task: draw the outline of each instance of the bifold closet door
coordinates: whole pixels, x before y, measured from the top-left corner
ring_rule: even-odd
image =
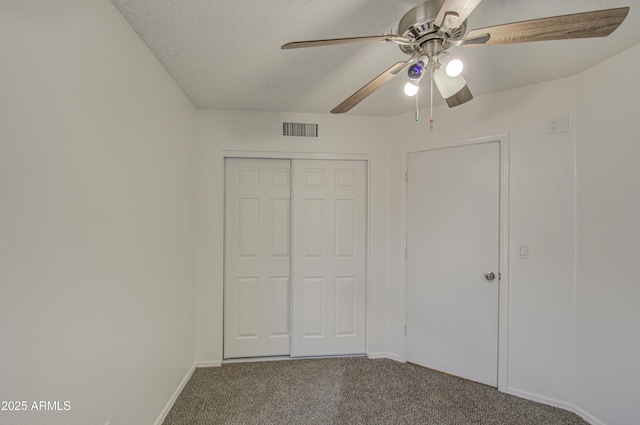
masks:
[[[366,335],[366,216],[367,194],[365,161],[293,160],[292,167],[292,322],[291,356],[308,356],[354,354],[365,353]]]
[[[229,158],[225,162],[225,260],[224,283],[224,358],[290,355],[290,170],[290,160]]]

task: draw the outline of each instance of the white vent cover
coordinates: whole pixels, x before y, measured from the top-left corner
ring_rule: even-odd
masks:
[[[304,137],[318,137],[318,124],[304,123],[283,122],[283,136]]]

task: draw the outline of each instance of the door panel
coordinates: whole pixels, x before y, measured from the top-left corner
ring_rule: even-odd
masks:
[[[325,332],[324,329],[325,297],[326,299],[325,290],[326,285],[323,278],[317,278],[307,277],[302,279],[302,289],[304,302],[302,312],[302,338],[308,338],[323,337]]]
[[[292,290],[292,356],[302,356],[360,354],[365,352],[366,280],[366,163],[361,161],[334,161],[294,160],[293,167],[292,209],[293,213]]]
[[[290,310],[289,302],[290,284],[290,276],[283,277],[270,277],[270,294],[271,298],[268,304],[268,316],[271,320],[271,336],[289,337],[290,332],[289,314]]]
[[[335,330],[336,336],[355,336],[356,332],[355,326],[356,322],[355,314],[357,310],[355,303],[356,278],[352,277],[336,277],[335,282]]]
[[[290,161],[266,159],[226,159],[225,164],[225,247],[224,358],[288,355],[290,343],[290,194]]]
[[[305,259],[323,259],[326,249],[325,245],[326,241],[323,237],[324,227],[327,226],[325,214],[325,199],[305,199],[302,201],[303,207],[303,237],[302,244]]]
[[[484,274],[491,271],[498,277],[499,238],[499,142],[480,144],[413,153],[409,155],[408,170],[407,209],[407,360],[431,368],[497,387],[498,307],[498,278],[491,281],[485,279]]]

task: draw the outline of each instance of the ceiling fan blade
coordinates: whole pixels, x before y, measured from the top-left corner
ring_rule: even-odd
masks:
[[[434,21],[434,24],[445,29],[454,29],[459,27],[468,17],[482,0],[445,0]]]
[[[445,44],[447,48],[455,46],[470,45],[479,45],[486,44],[490,38],[489,34],[485,33],[477,37],[471,38],[467,38],[459,40],[447,40]]]
[[[461,75],[454,77],[449,77],[444,70],[444,68],[440,68],[434,72],[434,81],[440,93],[447,103],[450,108],[463,104],[473,99],[473,96],[467,84],[466,79]]]
[[[411,39],[407,37],[398,35],[382,35],[380,36],[374,36],[356,37],[332,39],[313,40],[292,42],[284,44],[281,48],[282,50],[289,49],[302,48],[348,44],[362,42],[371,42],[375,41],[386,42],[392,42],[405,45],[415,45],[416,43]]]
[[[375,91],[402,71],[403,68],[411,62],[407,61],[405,62],[398,62],[372,80],[340,104],[330,111],[332,113],[346,113]]]
[[[537,19],[472,30],[467,34],[467,38],[474,38],[489,33],[489,40],[482,45],[494,45],[536,41],[543,41],[595,37],[605,37],[612,33],[625,19],[629,11],[629,7],[617,8]]]

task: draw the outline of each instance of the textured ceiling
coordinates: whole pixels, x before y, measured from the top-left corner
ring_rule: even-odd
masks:
[[[371,43],[289,50],[281,50],[280,46],[289,41],[374,35],[395,32],[399,21],[406,11],[419,4],[419,0],[230,0],[111,0],[198,108],[203,109],[248,110],[291,112],[326,113],[395,62],[409,58],[393,43]],[[640,0],[483,0],[468,20],[468,29],[557,15],[631,5],[630,14],[618,30],[605,38],[543,42],[474,48],[462,47],[449,49],[464,60],[466,78],[474,96],[574,75],[640,41]],[[400,75],[353,108],[348,114],[388,116],[413,110],[416,102],[401,92],[406,78]],[[435,94],[436,103],[441,103],[440,95]]]

